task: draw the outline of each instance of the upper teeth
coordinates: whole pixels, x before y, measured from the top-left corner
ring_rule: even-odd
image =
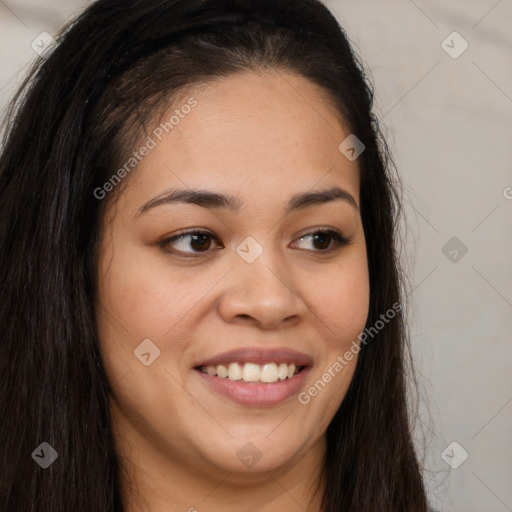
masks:
[[[228,365],[205,366],[199,367],[202,372],[212,376],[217,376],[223,378],[228,378],[231,380],[242,380],[246,382],[259,382],[271,383],[288,378],[291,378],[301,369],[294,364],[280,363],[282,364],[271,363],[260,365],[252,363],[246,363],[242,365],[235,362]]]

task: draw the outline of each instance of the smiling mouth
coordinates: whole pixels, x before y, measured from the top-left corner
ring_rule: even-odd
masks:
[[[197,367],[197,370],[214,377],[235,381],[262,383],[273,383],[286,380],[292,378],[303,370],[306,366],[300,366],[293,363],[275,363],[259,364],[248,362],[241,364],[235,362],[227,364],[201,366]]]

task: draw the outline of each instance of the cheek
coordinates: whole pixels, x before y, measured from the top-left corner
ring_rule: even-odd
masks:
[[[369,310],[369,279],[365,256],[351,262],[345,262],[332,269],[326,274],[316,274],[314,280],[314,285],[308,295],[311,307],[324,324],[328,339],[333,338],[339,348],[340,340],[343,344],[350,343],[364,328]]]
[[[307,387],[299,394],[298,401],[308,412],[311,418],[315,418],[315,428],[318,435],[322,434],[328,426],[343,400],[352,380],[357,363],[359,342],[358,337],[365,327],[369,310],[369,278],[364,254],[359,258],[355,258],[350,266],[346,262],[327,276],[316,275],[314,292],[309,294],[311,308],[315,307],[314,315],[320,319],[319,328],[324,335],[319,363],[311,377]]]
[[[133,250],[131,255],[118,255],[111,260],[102,276],[99,298],[101,302],[126,330],[138,338],[149,338],[162,339],[200,300],[208,283],[203,280],[198,287],[179,272],[169,273],[169,268],[159,268],[153,264],[144,264],[144,253],[137,256]]]

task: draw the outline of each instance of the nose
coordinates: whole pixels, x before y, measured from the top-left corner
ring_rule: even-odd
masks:
[[[251,323],[262,329],[276,329],[282,325],[291,326],[301,322],[307,314],[307,306],[297,290],[297,279],[285,263],[277,265],[276,260],[268,255],[269,251],[264,251],[258,259],[250,264],[239,258],[235,263],[235,268],[230,272],[225,284],[225,288],[220,298],[218,309],[219,313],[227,323]]]

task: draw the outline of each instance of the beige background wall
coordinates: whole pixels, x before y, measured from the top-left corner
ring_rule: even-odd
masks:
[[[377,109],[385,125],[405,188],[408,232],[404,262],[409,270],[412,291],[411,326],[413,349],[419,365],[422,391],[429,401],[422,406],[422,418],[429,442],[426,457],[426,476],[435,505],[440,511],[483,512],[512,512],[512,253],[512,0],[457,0],[449,2],[418,0],[326,0],[372,72],[376,89]],[[89,2],[54,0],[0,0],[0,108],[2,112],[28,64],[37,56],[30,44],[43,30],[54,35],[61,23]],[[469,456],[463,463],[464,449]]]

